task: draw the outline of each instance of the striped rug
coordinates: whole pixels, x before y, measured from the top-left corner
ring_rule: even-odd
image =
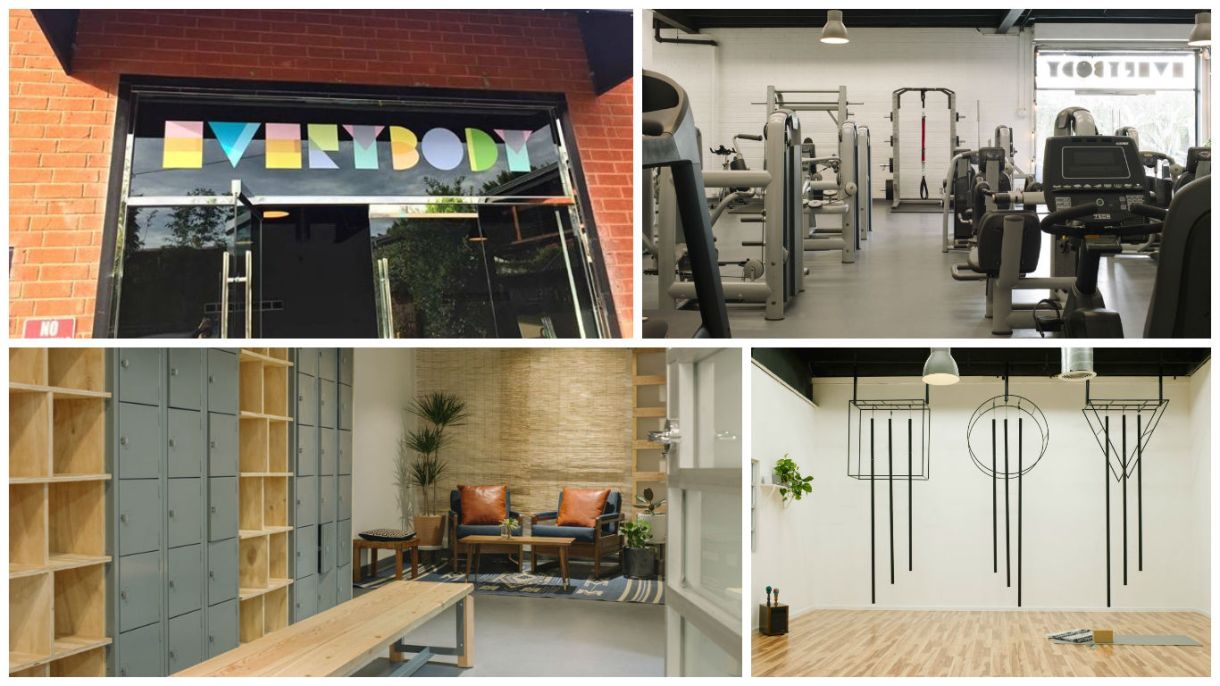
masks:
[[[480,566],[479,574],[470,576],[476,593],[487,594],[577,599],[650,604],[664,604],[664,581],[660,579],[632,579],[619,575],[616,565],[608,565],[601,579],[593,580],[587,565],[574,565],[568,589],[565,591],[555,563],[541,565],[540,573],[519,572],[515,564],[509,562],[502,556],[485,556]],[[447,562],[420,566],[420,580],[435,582],[466,583],[464,567],[458,571],[451,570]],[[392,578],[392,568],[379,571],[378,578],[357,584],[357,588],[366,590],[377,586]]]

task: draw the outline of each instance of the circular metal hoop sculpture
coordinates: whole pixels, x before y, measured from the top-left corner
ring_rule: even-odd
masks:
[[[978,406],[971,417],[967,429],[967,443],[971,458],[977,468],[989,477],[1011,479],[1027,473],[1035,467],[1045,453],[1049,442],[1049,426],[1044,414],[1037,405],[1026,397],[1010,394],[994,396]],[[994,471],[991,465],[980,458],[980,454],[990,455],[994,444],[992,440],[997,441],[1002,448],[1006,443],[1002,428],[998,428],[994,440],[985,429],[976,430],[980,422],[986,423],[986,419],[995,419],[999,425],[1008,418],[1014,431],[1018,425],[1017,419],[1026,420],[1019,424],[1032,424],[1037,433],[1037,457],[1031,461],[1023,463],[1019,469],[1005,470],[997,466]],[[979,451],[975,449],[975,440],[981,441]]]

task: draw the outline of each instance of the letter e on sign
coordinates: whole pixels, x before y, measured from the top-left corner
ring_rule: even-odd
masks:
[[[75,320],[71,317],[61,319],[29,319],[24,322],[23,338],[73,338],[75,333]]]

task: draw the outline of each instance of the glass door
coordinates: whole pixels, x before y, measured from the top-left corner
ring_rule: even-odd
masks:
[[[244,279],[252,263],[251,241],[253,215],[248,206],[237,200],[214,202],[209,197],[206,202],[169,205],[129,205],[126,209],[118,272],[114,324],[117,337],[172,337],[205,338],[241,337],[250,325],[244,305],[249,284]]]
[[[457,197],[450,202],[371,206],[369,218],[379,335],[383,337],[455,337],[580,338],[600,336],[585,248],[573,228],[570,204],[560,199],[533,199],[469,202]]]
[[[656,438],[667,445],[669,532],[666,568],[667,676],[739,676],[742,671],[742,489],[742,358],[739,349],[686,349],[667,352],[668,429]]]

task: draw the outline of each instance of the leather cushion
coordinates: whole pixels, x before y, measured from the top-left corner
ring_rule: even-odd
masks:
[[[494,485],[472,486],[458,485],[461,505],[461,524],[466,525],[499,524],[506,516],[506,509],[507,487],[503,485]]]
[[[597,519],[603,512],[606,501],[610,493],[610,489],[578,488],[565,488],[562,493],[561,504],[557,520],[558,526],[595,527],[597,523]]]

